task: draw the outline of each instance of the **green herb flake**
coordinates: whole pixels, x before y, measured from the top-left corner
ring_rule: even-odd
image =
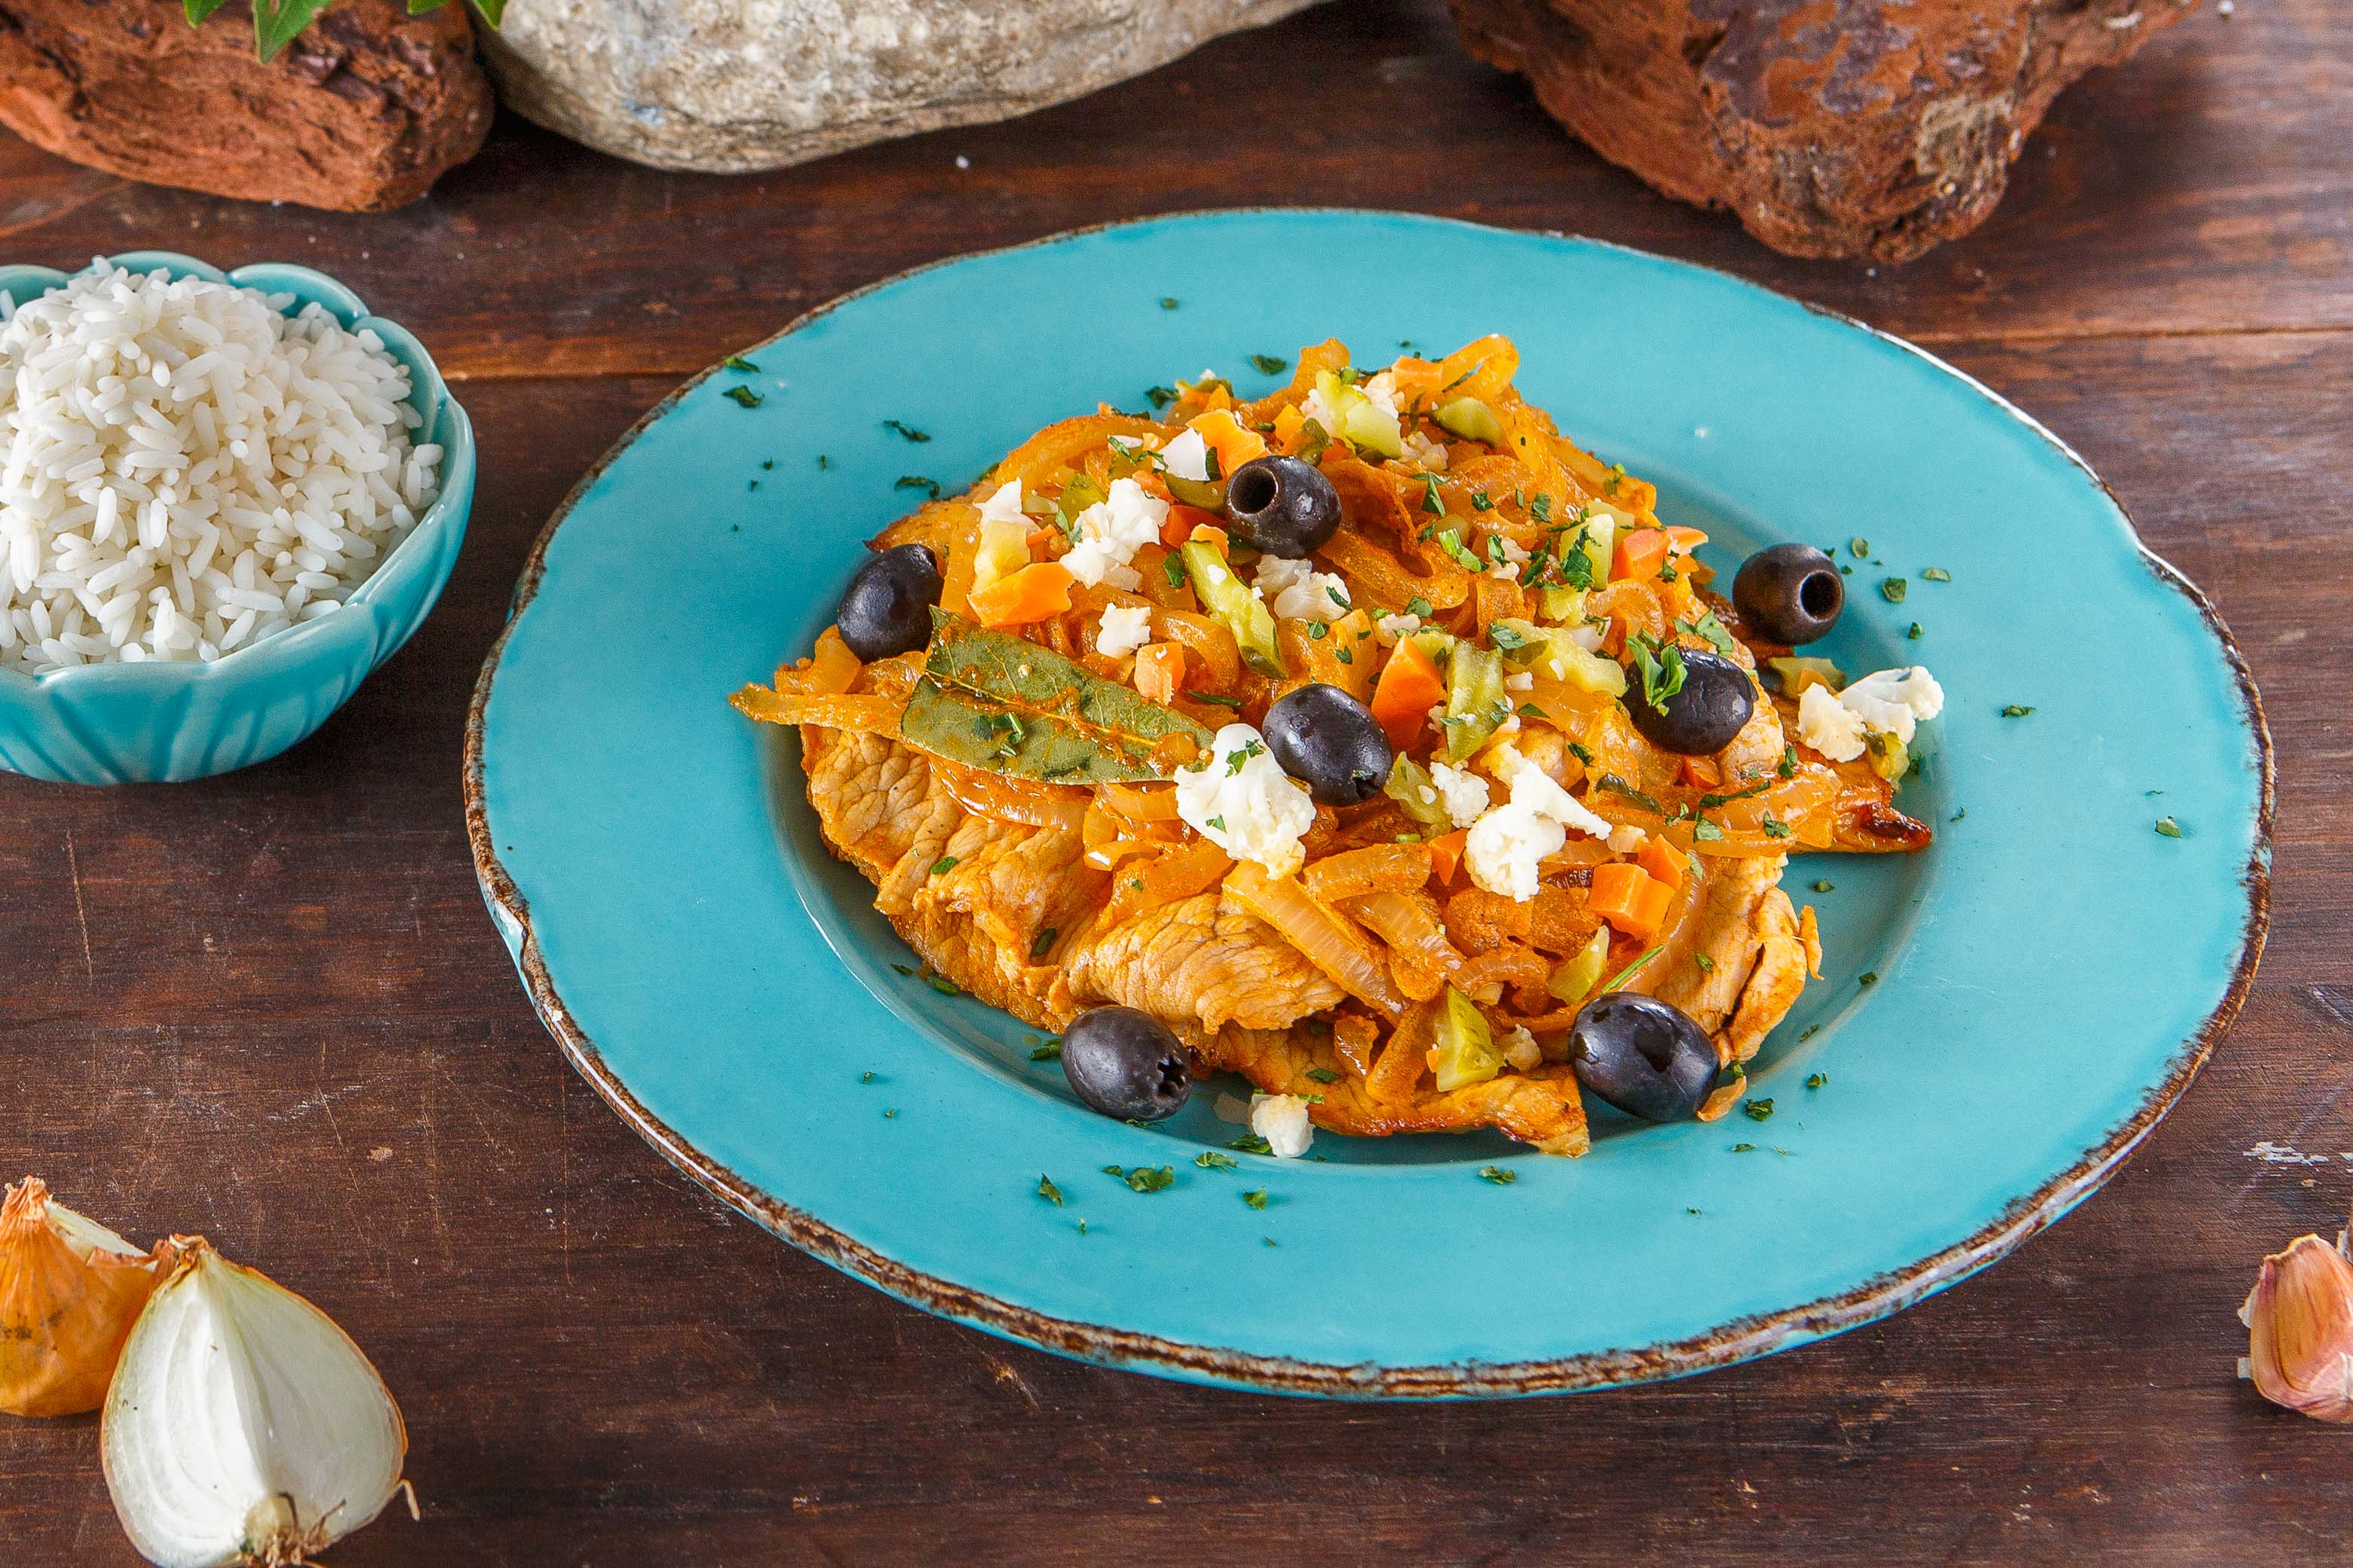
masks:
[[[1305,1076],[1319,1083],[1327,1084],[1338,1081],[1341,1075],[1332,1069],[1319,1067],[1308,1068]]]
[[[1835,890],[1835,884],[1826,879],[1817,880],[1812,884],[1813,891],[1825,894]]]
[[[1329,635],[1330,627],[1328,623],[1320,619],[1310,621],[1307,632],[1310,640],[1321,640]]]
[[[1730,1146],[1730,1152],[1753,1152],[1757,1146],[1749,1142],[1740,1142]]]
[[[1040,931],[1030,946],[1029,953],[1032,963],[1042,961],[1052,946],[1059,934],[1058,927],[1047,927]]]
[[[1485,564],[1465,545],[1458,530],[1449,529],[1436,534],[1436,541],[1449,558],[1467,571],[1475,574],[1485,570]]]
[[[883,427],[898,435],[909,442],[917,444],[927,443],[933,438],[927,432],[911,426],[896,419],[886,418],[881,422]]]
[[[1178,396],[1174,389],[1164,385],[1155,385],[1146,389],[1146,396],[1155,410],[1165,408]]]
[[[1877,972],[1862,972],[1858,978],[1859,986],[1868,987],[1876,984],[1879,978]]]
[[[913,977],[916,973],[913,969],[902,964],[893,963],[890,966],[893,971],[904,977]]]
[[[1715,967],[1715,959],[1704,953],[1695,953],[1694,962],[1703,973],[1712,973]]]
[[[1175,1174],[1172,1166],[1163,1165],[1158,1167],[1148,1168],[1140,1166],[1125,1171],[1121,1177],[1132,1190],[1140,1194],[1166,1190],[1175,1184]]]
[[[1050,1037],[1045,1038],[1029,1052],[1029,1060],[1038,1062],[1059,1059],[1062,1052],[1062,1042],[1060,1037]]]
[[[1590,767],[1596,764],[1597,759],[1593,752],[1578,742],[1570,741],[1567,742],[1567,748],[1584,766]]]
[[[723,362],[723,368],[741,373],[757,373],[760,367],[755,363],[739,355],[730,354]]]
[[[723,395],[747,409],[759,407],[764,400],[761,395],[745,385],[736,384],[725,388]]]
[[[1910,639],[1916,640],[1922,637],[1924,634],[1921,623],[1915,621],[1910,624],[1906,636]]]
[[[1248,1206],[1254,1210],[1263,1210],[1267,1207],[1269,1197],[1268,1192],[1262,1188],[1245,1192],[1240,1195]],[[1266,1241],[1269,1246],[1274,1245],[1271,1237]]]
[[[1774,1102],[1771,1098],[1752,1100],[1744,1102],[1743,1112],[1752,1120],[1761,1122],[1769,1119],[1774,1113]]]
[[[1866,557],[1870,554],[1870,545],[1867,540],[1859,536],[1851,539],[1848,543],[1848,549],[1852,556],[1859,559]]]
[[[1253,1133],[1240,1136],[1229,1142],[1226,1147],[1243,1152],[1260,1155],[1271,1155],[1271,1144],[1262,1136]]]
[[[870,1070],[860,1073],[860,1082],[864,1085],[875,1081],[876,1075],[873,1071]]]
[[[1818,1089],[1825,1086],[1828,1081],[1826,1073],[1817,1071],[1810,1076],[1805,1081],[1805,1087],[1810,1089]]]
[[[1509,1185],[1517,1180],[1516,1171],[1491,1164],[1482,1168],[1478,1173],[1480,1178],[1496,1185]]]
[[[1494,509],[1494,503],[1486,490],[1482,489],[1473,492],[1470,501],[1474,511],[1487,511]]]
[[[1239,1163],[1229,1155],[1215,1151],[1205,1150],[1198,1154],[1194,1163],[1201,1168],[1230,1171],[1239,1169]]]
[[[1883,597],[1892,604],[1904,602],[1909,588],[1905,579],[1899,577],[1890,577],[1883,580],[1880,585]]]
[[[1943,583],[1951,583],[1952,577],[1948,571],[1940,567],[1932,566],[1923,570],[1920,574],[1924,580]]]
[[[958,858],[954,856],[944,856],[935,861],[930,868],[928,875],[934,877],[942,875],[953,869],[958,862]]]
[[[2159,835],[2179,840],[2184,837],[2184,833],[2177,819],[2169,815],[2158,819],[2155,824],[2155,831]]]
[[[954,996],[963,994],[962,990],[957,984],[947,977],[935,972],[927,972],[924,975],[925,982],[936,992],[944,995]]]
[[[1064,1197],[1057,1184],[1046,1174],[1041,1173],[1036,1190],[1038,1195],[1049,1201],[1058,1207],[1064,1206]]]
[[[1791,837],[1792,830],[1788,825],[1767,813],[1761,815],[1760,826],[1768,838],[1782,839]]]
[[[1261,374],[1271,376],[1279,374],[1289,369],[1289,363],[1285,358],[1260,353],[1253,353],[1247,356],[1249,363]]]
[[[1221,694],[1204,692],[1187,689],[1182,695],[1195,701],[1238,710],[1244,706],[1241,698]]]
[[[1175,297],[1162,297],[1158,301],[1159,307],[1165,310],[1174,311],[1180,307],[1180,300]]]
[[[1516,708],[1515,711],[1520,717],[1549,721],[1549,714],[1537,704],[1524,702]]]
[[[893,488],[900,489],[916,489],[925,490],[930,500],[938,500],[942,488],[938,481],[922,475],[902,475],[894,481]]]
[[[2010,704],[2003,707],[2000,711],[2000,715],[2007,718],[2018,718],[2030,715],[2035,710],[2034,707],[2028,705]]]

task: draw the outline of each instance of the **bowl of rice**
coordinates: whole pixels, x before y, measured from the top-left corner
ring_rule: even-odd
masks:
[[[260,263],[227,273],[185,255],[144,250],[100,259],[75,275],[31,266],[0,267],[0,767],[42,780],[84,784],[192,780],[264,762],[313,732],[417,628],[448,582],[462,542],[476,476],[471,426],[421,344],[335,279],[301,266]]]

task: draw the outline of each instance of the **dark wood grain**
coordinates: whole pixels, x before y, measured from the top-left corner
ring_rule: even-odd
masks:
[[[655,176],[511,125],[431,203],[385,218],[353,221],[139,190],[0,148],[0,221],[22,258],[171,242],[221,258],[313,258],[421,327],[443,360],[470,371],[484,476],[470,543],[448,597],[417,638],[311,741],[265,767],[198,785],[90,792],[0,780],[0,1169],[41,1172],[67,1200],[138,1236],[195,1229],[318,1300],[368,1347],[404,1403],[425,1521],[385,1521],[332,1554],[339,1563],[2306,1563],[2353,1553],[2353,1437],[2269,1409],[2234,1379],[2238,1305],[2262,1251],[2342,1223],[2353,1186],[2353,726],[2342,692],[2353,658],[2353,289],[2348,289],[2348,25],[2340,8],[2245,0],[2228,24],[2208,13],[2066,100],[1989,228],[1899,274],[1781,263],[1716,219],[1663,204],[1554,135],[1516,88],[1453,58],[1435,5],[1335,6],[1019,125],[926,138],[755,181]],[[1063,1363],[906,1310],[732,1218],[626,1130],[565,1066],[526,1004],[473,888],[458,795],[460,713],[532,535],[580,470],[685,370],[831,293],[934,256],[1132,212],[1264,199],[1356,201],[1582,229],[1712,261],[1926,338],[2074,442],[2232,623],[2263,686],[2282,764],[2274,939],[2245,1014],[2194,1089],[2105,1192],[2001,1266],[1885,1324],[1704,1379],[1564,1400],[1419,1407],[1341,1406],[1186,1387]],[[0,1422],[0,1565],[131,1564],[96,1468],[94,1421]],[[2308,1168],[2248,1158],[2265,1139],[2330,1155]],[[2021,658],[2129,658],[2129,650],[2021,648]]]

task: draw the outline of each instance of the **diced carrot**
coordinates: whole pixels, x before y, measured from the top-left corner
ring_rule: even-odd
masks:
[[[1406,751],[1424,727],[1430,707],[1445,700],[1446,686],[1432,659],[1419,645],[1409,639],[1398,643],[1381,672],[1369,709],[1398,752]]]
[[[1665,530],[1651,528],[1630,531],[1618,535],[1612,568],[1612,578],[1648,582],[1654,578],[1669,554],[1671,541]]]
[[[1656,589],[1662,610],[1671,620],[1684,618],[1690,612],[1694,596],[1690,571],[1679,570],[1674,579],[1655,579],[1652,585]]]
[[[1163,642],[1150,644],[1138,651],[1134,677],[1135,689],[1148,700],[1164,705],[1172,703],[1183,682],[1185,671],[1184,651],[1178,644]]]
[[[1159,536],[1163,543],[1172,548],[1181,545],[1192,536],[1198,528],[1217,528],[1216,514],[1200,508],[1180,503],[1171,507]]]
[[[1222,555],[1229,552],[1229,539],[1225,531],[1212,523],[1208,524],[1197,524],[1193,529],[1187,542],[1204,542]]]
[[[1587,907],[1623,932],[1645,940],[1656,933],[1665,916],[1672,890],[1640,867],[1620,861],[1594,867]]]
[[[1432,875],[1440,884],[1451,884],[1454,879],[1461,864],[1467,837],[1467,829],[1459,828],[1427,841],[1430,852]]]
[[[1059,529],[1050,526],[1031,530],[1026,536],[1026,543],[1032,551],[1049,545],[1065,537]]]
[[[1286,405],[1276,416],[1273,423],[1273,433],[1276,445],[1287,453],[1295,453],[1299,447],[1299,437],[1306,423],[1306,417],[1296,405]]]
[[[1652,878],[1672,890],[1680,888],[1688,866],[1688,858],[1662,837],[1653,834],[1645,842],[1637,856],[1637,863]]]
[[[1037,563],[971,592],[969,602],[980,625],[994,627],[1027,624],[1065,612],[1070,608],[1072,574],[1058,563]]]
[[[1667,525],[1662,530],[1670,539],[1672,549],[1674,552],[1687,554],[1707,541],[1709,536],[1699,529],[1680,525]]]
[[[1218,475],[1229,475],[1242,464],[1267,454],[1267,443],[1260,434],[1240,425],[1228,408],[1219,407],[1194,418],[1188,424],[1218,456]]]
[[[1685,784],[1707,790],[1716,789],[1723,782],[1722,769],[1716,760],[1708,756],[1684,756],[1680,765],[1682,782]]]

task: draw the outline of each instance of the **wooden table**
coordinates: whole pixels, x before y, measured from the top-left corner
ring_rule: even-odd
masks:
[[[930,135],[759,178],[666,175],[606,160],[512,121],[426,203],[383,217],[322,216],[129,185],[12,144],[0,149],[0,227],[8,258],[63,265],[133,246],[323,265],[427,342],[479,424],[483,477],[467,552],[438,613],[321,734],[272,764],[198,785],[92,791],[0,781],[0,1169],[39,1172],[71,1203],[137,1237],[195,1230],[316,1299],[370,1350],[406,1407],[424,1522],[388,1518],[332,1554],[341,1564],[1644,1563],[2341,1562],[2353,1548],[2353,1437],[2265,1407],[2232,1373],[2245,1340],[2232,1315],[2263,1251],[2344,1223],[2353,1179],[2353,730],[2343,685],[2353,668],[2353,10],[2334,0],[2245,0],[2169,30],[2129,67],[2081,83],[2027,146],[2007,203],[1980,232],[1904,268],[1792,262],[1643,187],[1559,135],[1521,86],[1465,60],[1436,0],[1358,0],[1218,43],[1156,74],[1015,124]],[[2104,1194],[2006,1263],[1888,1322],[1744,1367],[1665,1386],[1514,1404],[1367,1407],[1250,1396],[1087,1368],[935,1321],[816,1264],[729,1214],[625,1129],[565,1066],[529,1007],[477,895],[459,810],[460,714],[528,543],[584,466],[681,377],[828,297],[920,262],[1109,218],[1238,203],[1359,204],[1577,231],[1722,267],[1920,341],[2025,405],[2101,468],[2151,542],[2213,595],[2254,666],[2280,750],[2280,818],[2271,948],[2243,1016],[2185,1101]],[[0,1421],[0,1563],[134,1563],[110,1515],[91,1419]],[[2130,649],[2027,643],[2020,659],[2129,658]],[[2263,1142],[2314,1152],[2309,1166],[2251,1157]]]

